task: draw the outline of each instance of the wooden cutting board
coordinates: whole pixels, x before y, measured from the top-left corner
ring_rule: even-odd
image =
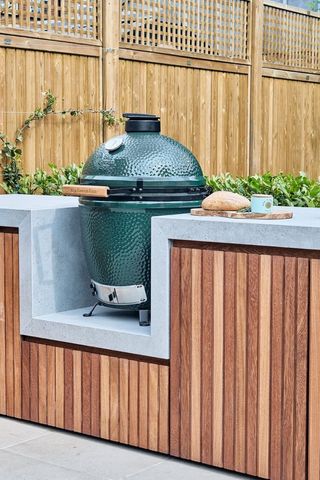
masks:
[[[249,212],[224,211],[205,210],[201,208],[191,209],[191,215],[198,216],[218,216],[227,218],[244,219],[255,219],[272,220],[289,219],[293,217],[293,211],[279,211],[266,214],[261,214]]]

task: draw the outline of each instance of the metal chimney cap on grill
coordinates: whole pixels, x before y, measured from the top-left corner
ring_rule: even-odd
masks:
[[[122,117],[126,119],[125,128],[125,132],[149,132],[156,133],[161,131],[160,117],[156,115],[149,114],[127,113],[123,113]]]

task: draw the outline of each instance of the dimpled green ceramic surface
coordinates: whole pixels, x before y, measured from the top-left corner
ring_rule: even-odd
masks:
[[[146,303],[135,306],[126,306],[126,309],[150,309],[150,281],[151,225],[151,217],[158,215],[184,213],[190,210],[190,203],[172,202],[159,208],[146,202],[121,202],[113,202],[109,205],[105,202],[95,202],[95,206],[85,205],[80,206],[82,232],[85,251],[91,277],[94,281],[107,285],[115,286],[136,285],[141,284],[145,286],[148,299]],[[194,202],[193,206],[198,206],[198,202]]]
[[[182,145],[169,137],[163,136],[158,133],[130,133],[123,136],[123,143],[117,150],[109,152],[103,144],[91,155],[86,164],[83,171],[83,181],[88,177],[159,177],[167,179],[170,177],[197,177],[203,185],[204,184],[202,171],[199,164],[193,154]],[[119,182],[121,185],[121,178]]]
[[[166,201],[165,197],[157,201],[138,201],[136,196],[125,200],[112,197],[103,200],[80,197],[81,223],[85,253],[91,278],[96,282],[110,286],[144,285],[148,298],[147,302],[137,305],[127,305],[123,308],[135,310],[150,308],[151,232],[151,218],[154,216],[190,212],[190,208],[199,207],[202,199],[188,200],[187,192],[184,201]],[[101,145],[89,158],[83,170],[81,184],[106,185],[115,188],[130,188],[136,186],[138,181],[159,189],[165,193],[166,188],[174,189],[178,186],[187,190],[192,186],[204,186],[205,182],[201,168],[193,154],[178,142],[155,132],[130,132],[119,139],[115,138],[114,144],[117,148],[111,151],[106,148],[106,144]],[[120,309],[121,305],[111,305]]]

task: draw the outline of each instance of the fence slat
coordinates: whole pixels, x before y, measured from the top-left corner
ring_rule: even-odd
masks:
[[[313,70],[320,70],[320,16],[300,9],[293,9],[289,7],[285,9],[281,5],[277,6],[264,4],[264,29],[263,52],[263,60],[268,63],[291,67],[296,67]]]
[[[244,60],[248,58],[248,13],[250,1],[245,0],[220,0],[213,5],[205,0],[191,1],[193,0],[166,2],[151,0],[138,0],[134,3],[129,0],[124,0],[121,5],[120,23],[121,27],[121,42],[128,45],[169,48],[174,50],[196,54],[205,54],[218,57],[231,58],[236,58]],[[220,17],[218,22],[213,23],[214,12],[218,10]],[[143,12],[139,16],[138,12]]]
[[[72,36],[97,40],[100,38],[100,25],[96,22],[100,14],[102,0],[60,0],[60,3],[56,0],[39,1],[37,0],[17,0],[13,2],[6,0],[0,1],[0,26],[5,27],[12,28],[20,30]]]

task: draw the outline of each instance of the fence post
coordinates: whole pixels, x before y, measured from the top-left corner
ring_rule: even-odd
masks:
[[[102,80],[103,102],[104,108],[114,108],[118,116],[123,112],[119,112],[120,105],[119,96],[120,87],[119,86],[120,77],[119,70],[120,67],[119,62],[120,25],[120,7],[121,3],[117,0],[102,0],[102,16],[103,20],[102,24]],[[114,135],[114,130],[109,132],[110,129],[106,127],[104,130],[104,138],[111,134]]]
[[[262,104],[261,100],[262,90],[262,66],[263,44],[263,0],[252,0],[251,29],[251,58],[250,81],[250,117],[249,121],[250,125],[249,130],[249,168],[250,174],[254,174],[260,172],[261,162],[262,115]]]

